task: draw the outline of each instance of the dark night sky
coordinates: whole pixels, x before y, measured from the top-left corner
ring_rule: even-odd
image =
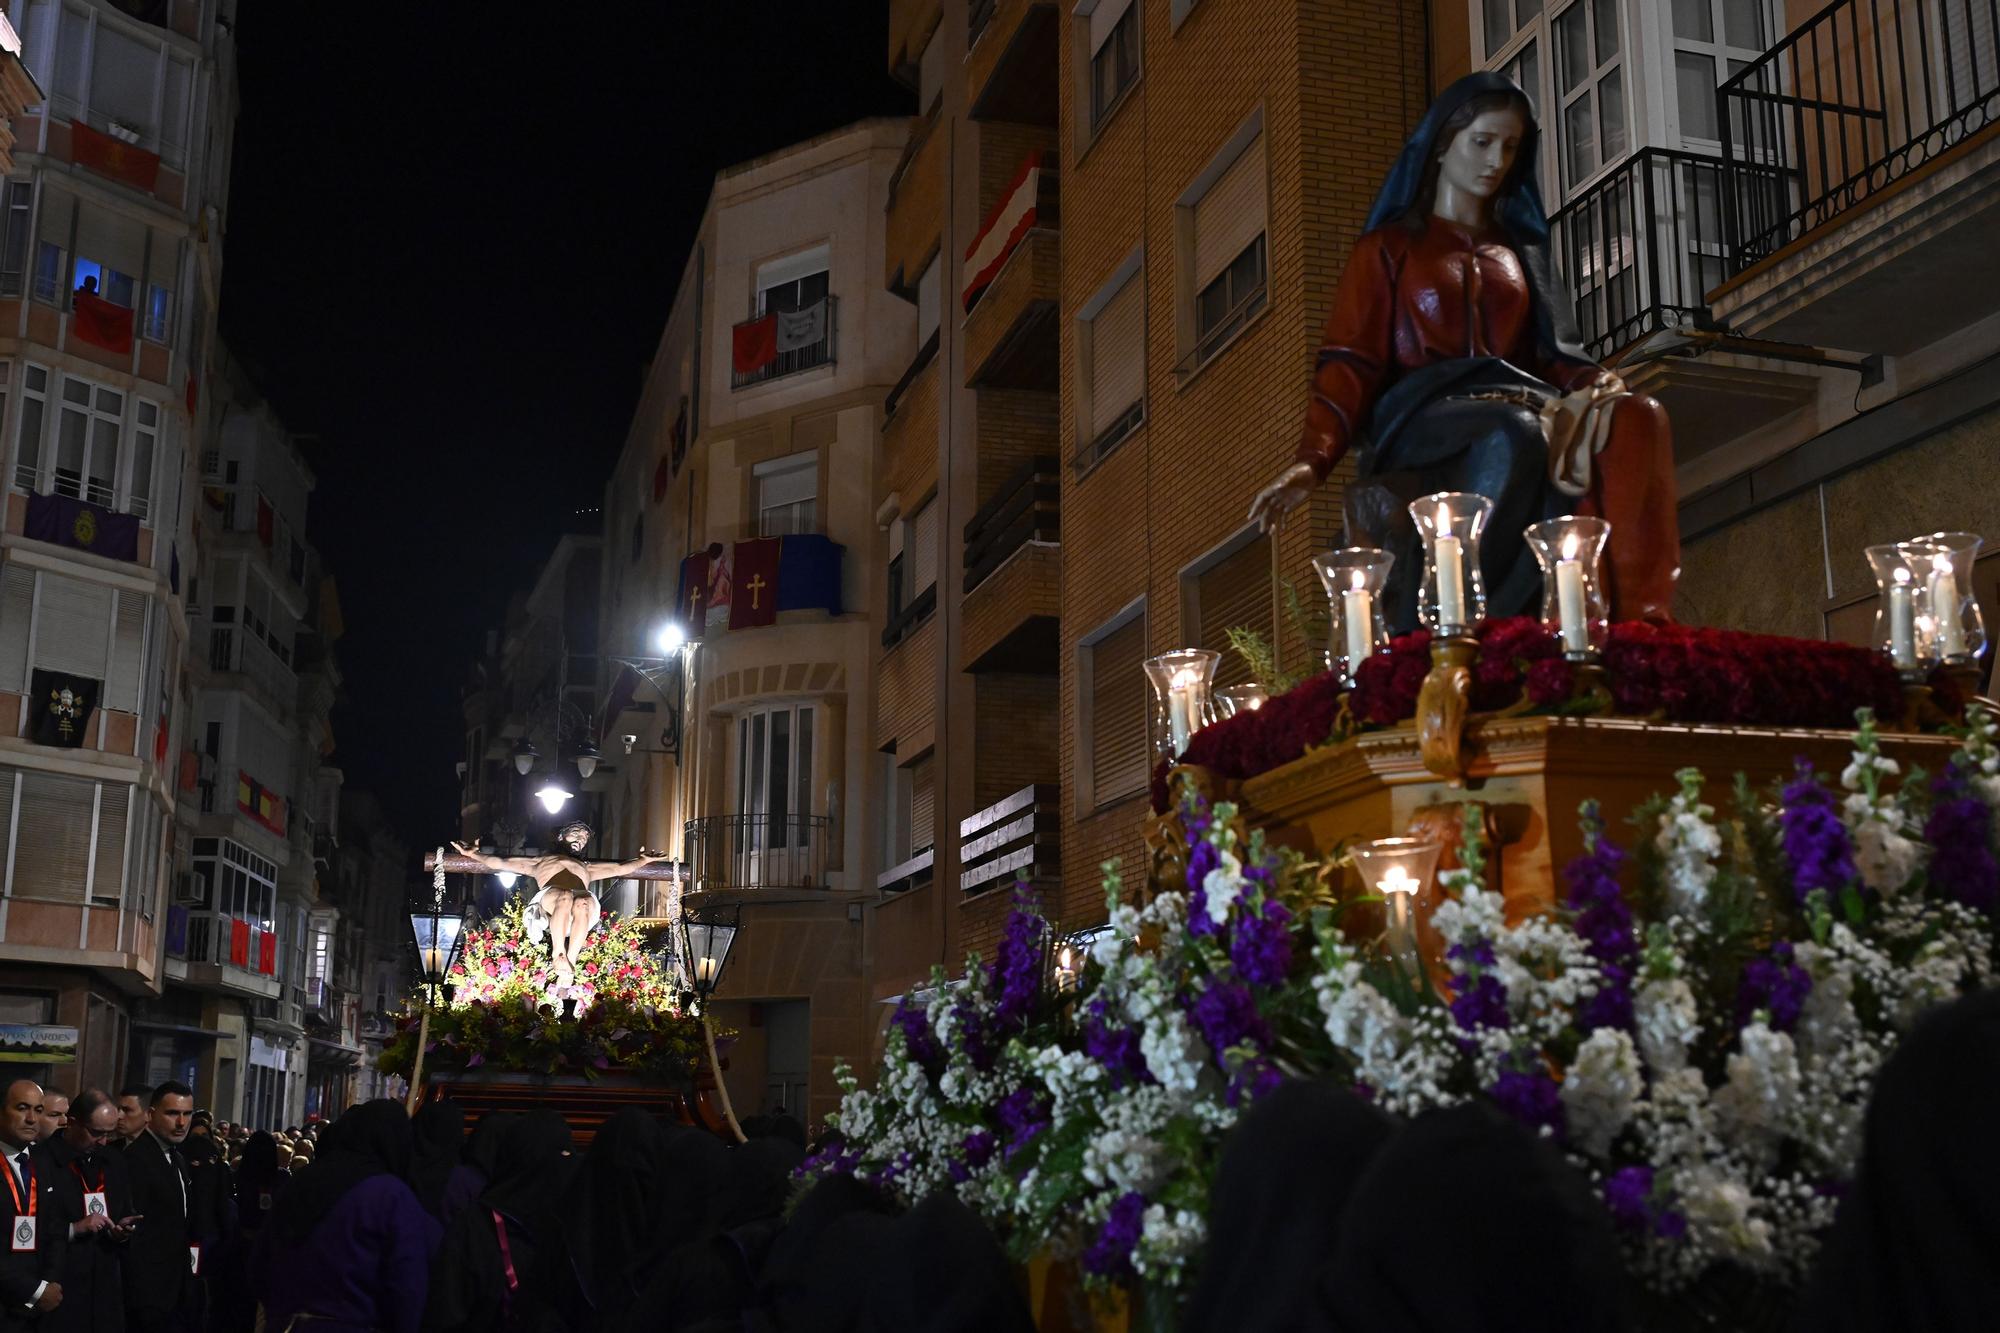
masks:
[[[338,585],[348,633],[337,647],[346,693],[333,723],[348,789],[377,792],[410,842],[427,846],[456,831],[456,762],[464,742],[458,694],[481,637],[548,555],[568,512],[600,503],[715,170],[871,114],[909,114],[916,99],[886,76],[886,3],[650,1],[582,6],[470,6],[418,3],[356,8],[289,3],[244,5],[238,32],[241,93],[220,318],[223,335],[294,432],[317,436],[310,531]]]

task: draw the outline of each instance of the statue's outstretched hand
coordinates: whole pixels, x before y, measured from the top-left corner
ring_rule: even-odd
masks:
[[[476,846],[453,840],[449,845],[460,855],[477,859],[482,855]]]
[[[1249,515],[1263,533],[1271,531],[1286,513],[1304,503],[1319,481],[1310,464],[1299,462],[1291,465],[1272,482],[1259,491],[1253,499]]]

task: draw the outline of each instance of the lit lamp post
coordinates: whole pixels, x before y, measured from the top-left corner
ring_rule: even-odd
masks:
[[[726,1123],[738,1142],[748,1141],[735,1116],[720,1066],[708,1002],[716,991],[741,924],[741,903],[714,903],[683,911],[680,924],[683,953],[703,1028],[707,1054]]]
[[[446,909],[445,900],[445,873],[441,866],[434,871],[432,900],[429,907],[409,914],[424,980],[420,1011],[420,1024],[406,1107],[413,1114],[420,1096],[423,1061],[428,1039],[428,1022],[433,1005],[446,1001],[443,992],[446,978],[458,952],[464,924],[463,912]],[[439,849],[438,858],[443,860],[443,849]]]

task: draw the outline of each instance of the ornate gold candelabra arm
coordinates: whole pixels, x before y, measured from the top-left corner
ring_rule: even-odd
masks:
[[[1466,635],[1435,637],[1431,644],[1432,668],[1421,686],[1416,713],[1420,751],[1426,769],[1458,786],[1465,776],[1462,749],[1464,723],[1470,710],[1471,666],[1479,651],[1476,639]]]

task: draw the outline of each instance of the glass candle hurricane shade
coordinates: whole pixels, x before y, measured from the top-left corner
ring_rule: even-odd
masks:
[[[1414,967],[1417,962],[1415,923],[1415,901],[1432,881],[1441,853],[1441,844],[1431,840],[1407,837],[1392,837],[1354,844],[1350,852],[1364,893],[1382,897],[1390,953],[1405,965]]]
[[[1973,592],[1972,571],[1983,541],[1979,535],[1965,532],[1937,532],[1904,544],[1914,549],[1911,564],[1922,574],[1937,659],[1948,664],[1970,664],[1980,655],[1986,643],[1983,617]]]
[[[1157,752],[1171,762],[1186,750],[1189,739],[1213,718],[1210,696],[1214,673],[1221,656],[1212,650],[1181,649],[1146,660],[1144,666],[1155,693],[1153,740]]]
[[[1905,542],[1869,546],[1865,553],[1878,584],[1879,596],[1874,628],[1874,643],[1889,655],[1893,667],[1908,680],[1919,677],[1935,664],[1937,636],[1930,608],[1930,576],[1934,573],[1933,552],[1917,543]]]
[[[1544,520],[1525,529],[1524,537],[1541,566],[1545,580],[1541,619],[1551,635],[1558,638],[1565,656],[1573,660],[1592,658],[1604,648],[1610,616],[1599,563],[1610,532],[1610,523],[1595,517],[1571,515]]]
[[[1268,693],[1262,685],[1254,682],[1245,682],[1215,690],[1213,711],[1217,720],[1227,719],[1243,712],[1257,711],[1268,699]]]
[[[1314,556],[1313,565],[1329,600],[1331,626],[1327,667],[1338,672],[1345,683],[1352,685],[1360,663],[1387,644],[1387,634],[1383,608],[1383,593],[1394,558],[1392,552],[1372,547],[1348,547]]]
[[[1494,503],[1485,496],[1460,492],[1439,492],[1411,502],[1408,507],[1426,550],[1419,610],[1420,620],[1439,635],[1464,635],[1485,616],[1486,596],[1480,569],[1480,540]]]

